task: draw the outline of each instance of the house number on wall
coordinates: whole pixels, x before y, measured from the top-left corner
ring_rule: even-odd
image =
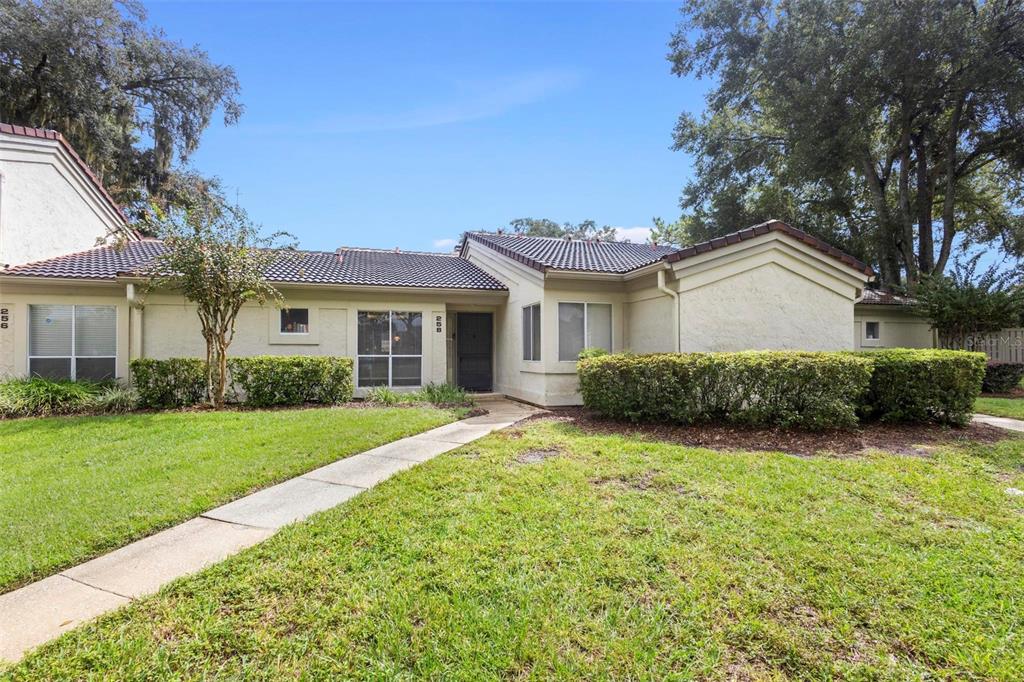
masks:
[[[436,333],[442,333],[443,329],[442,328],[442,321],[443,319],[441,315],[435,316]]]
[[[0,308],[0,329],[8,329],[10,317],[8,308]]]

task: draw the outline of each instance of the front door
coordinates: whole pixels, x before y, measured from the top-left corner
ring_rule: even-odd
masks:
[[[457,352],[456,383],[467,391],[492,391],[492,313],[456,313],[456,335],[455,339]]]

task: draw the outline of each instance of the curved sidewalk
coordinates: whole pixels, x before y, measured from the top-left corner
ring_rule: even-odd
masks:
[[[272,536],[279,528],[338,505],[397,473],[510,425],[540,410],[502,398],[479,401],[489,414],[456,422],[357,454],[223,505],[186,522],[137,541],[112,552],[0,596],[0,661],[17,662],[26,652],[95,617],[154,592],[172,580],[196,572]]]
[[[996,427],[1019,432],[1024,432],[1024,421],[1010,418],[993,416],[982,414],[974,414],[972,418],[972,422],[985,424]]]

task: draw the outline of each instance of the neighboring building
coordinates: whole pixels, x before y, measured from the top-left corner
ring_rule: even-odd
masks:
[[[232,354],[322,354],[354,357],[358,393],[378,384],[407,390],[431,382],[451,382],[472,390],[493,391],[543,405],[579,403],[575,358],[583,347],[650,352],[762,349],[842,350],[861,346],[848,332],[862,322],[860,301],[871,272],[866,265],[815,238],[776,220],[687,248],[469,232],[455,255],[361,249],[301,253],[298,258],[282,258],[267,274],[285,296],[287,310],[249,305],[240,313]],[[131,358],[203,355],[204,349],[193,305],[166,291],[138,299],[139,270],[164,248],[158,240],[138,239],[123,246],[80,247],[85,230],[67,234],[68,246],[41,259],[0,269],[0,375],[85,378],[126,377]],[[26,243],[50,234],[47,222],[31,217],[6,223]],[[91,223],[93,242],[124,226]],[[32,200],[45,207],[51,192],[39,185]],[[35,131],[22,136],[52,140],[50,131]],[[67,164],[59,169],[70,178],[79,172]],[[21,174],[19,167],[5,167],[5,175]],[[883,340],[890,319],[881,316]]]
[[[0,267],[18,265],[90,248],[113,237],[135,238],[119,208],[95,175],[60,134],[54,131],[29,128],[0,123]]]
[[[855,349],[888,348],[930,348],[936,346],[936,337],[929,321],[917,313],[914,300],[908,297],[866,288],[862,297],[855,305],[854,344]]]

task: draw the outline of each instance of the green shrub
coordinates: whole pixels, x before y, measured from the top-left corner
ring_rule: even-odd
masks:
[[[609,352],[603,348],[593,347],[589,347],[581,350],[578,356],[579,361],[591,358],[599,357],[610,354]]]
[[[283,405],[298,405],[310,403],[325,404],[343,403],[351,400],[353,391],[353,364],[351,358],[324,356],[256,356],[230,359],[228,363],[232,378],[235,384],[244,391],[244,404],[261,407]]]
[[[397,404],[402,401],[402,396],[387,386],[380,386],[370,389],[366,394],[366,401],[388,406],[392,406]]]
[[[95,396],[103,390],[103,385],[90,382],[58,381],[33,377],[26,379],[14,379],[0,383],[0,417],[11,417],[61,415],[87,412],[91,410]]]
[[[462,388],[449,383],[441,384],[428,383],[417,393],[423,400],[432,404],[442,406],[471,406],[475,404],[473,397]]]
[[[134,360],[130,363],[132,382],[138,394],[138,405],[144,408],[167,409],[194,405],[202,401],[206,394],[206,382],[205,361],[192,358],[174,358],[163,360],[144,358]]]
[[[841,353],[783,352],[751,352],[734,353],[703,353],[636,355],[608,355],[581,360],[577,367],[585,406],[607,416],[638,421],[654,421],[686,424],[715,421],[763,425],[798,426],[815,429],[853,426],[856,422],[857,400],[870,382],[871,364],[869,360]]]
[[[980,392],[985,370],[985,354],[953,350],[921,349],[889,349],[873,351],[862,351],[854,354],[872,361],[874,368],[868,391],[864,394],[859,411],[863,417],[891,422],[934,422],[963,426],[970,421],[974,402]]]
[[[1019,385],[1024,376],[1024,363],[1016,363],[993,361],[989,361],[986,365],[982,387],[982,391],[986,393],[1006,393],[1011,391]]]

